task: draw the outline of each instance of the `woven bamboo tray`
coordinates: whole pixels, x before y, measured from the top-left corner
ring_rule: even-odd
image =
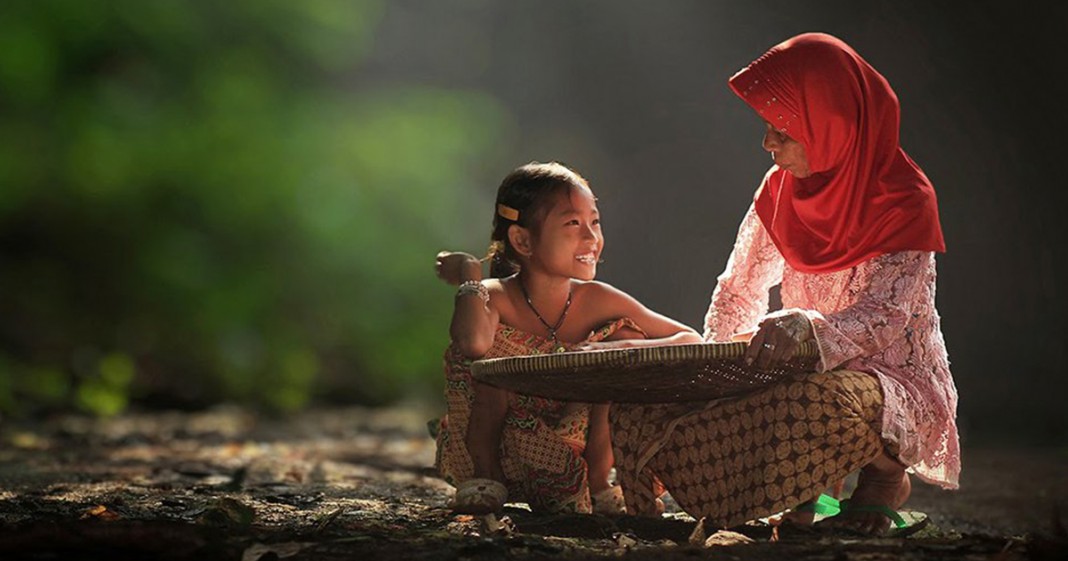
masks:
[[[576,352],[480,360],[472,363],[472,375],[479,381],[519,393],[569,401],[602,402],[658,403],[707,400],[743,394],[792,374],[813,370],[818,359],[818,346],[810,341],[801,345],[793,358],[781,367],[765,371],[746,366],[741,359],[745,354],[746,343],[707,343]]]

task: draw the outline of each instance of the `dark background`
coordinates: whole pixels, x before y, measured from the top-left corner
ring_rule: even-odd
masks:
[[[1064,180],[1066,11],[1051,4],[971,2],[955,10],[925,2],[470,2],[321,2],[293,8],[279,2],[237,2],[227,9],[196,1],[174,10],[116,1],[94,11],[66,2],[6,5],[0,12],[9,52],[0,61],[0,114],[7,130],[0,139],[0,362],[0,409],[21,415],[73,406],[107,415],[132,404],[194,406],[235,398],[290,412],[318,399],[379,403],[408,398],[437,399],[452,291],[432,279],[432,256],[442,248],[485,251],[496,184],[513,167],[531,160],[567,162],[588,178],[599,199],[608,244],[599,277],[699,330],[711,291],[731,248],[736,228],[770,159],[760,147],[762,124],[727,88],[726,79],[774,44],[803,31],[826,31],[847,41],[890,81],[902,104],[901,143],[936,185],[948,253],[939,256],[938,305],[960,395],[960,426],[965,440],[1068,444],[1063,301]],[[34,50],[59,55],[40,96],[32,91]]]
[[[558,159],[572,164],[589,178],[600,198],[608,246],[600,277],[632,293],[650,306],[699,328],[716,276],[722,271],[739,221],[769,160],[759,145],[762,125],[726,86],[726,79],[774,44],[797,33],[824,30],[847,41],[888,78],[902,104],[901,143],[936,185],[948,250],[939,260],[938,304],[960,394],[962,431],[1064,439],[1067,417],[1064,413],[1064,304],[1055,291],[1065,272],[1056,243],[1064,238],[1065,195],[1056,153],[1065,124],[1064,89],[1054,62],[1068,53],[1062,41],[1068,22],[1064,8],[1021,8],[1011,3],[970,3],[965,11],[916,2],[751,2],[589,3],[549,2],[503,6],[483,3],[429,9],[419,3],[398,3],[384,21],[370,71],[383,78],[489,91],[513,112],[511,159],[485,171],[488,191],[512,164],[531,159]]]

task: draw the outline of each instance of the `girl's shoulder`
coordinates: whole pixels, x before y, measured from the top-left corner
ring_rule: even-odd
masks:
[[[573,280],[574,292],[576,295],[583,294],[589,297],[605,297],[610,298],[615,297],[626,296],[626,293],[608,283],[602,281],[594,280],[585,281],[581,280]]]
[[[580,299],[599,308],[606,308],[625,310],[630,310],[635,300],[632,296],[608,283],[592,280],[590,281],[575,281],[574,295],[576,299]]]
[[[581,290],[594,291],[601,290],[612,287],[609,284],[598,280],[588,280],[574,279],[571,280],[575,293]]]
[[[490,298],[489,306],[499,312],[502,308],[509,310],[512,304],[506,289],[506,280],[499,278],[489,278],[481,280],[483,285],[489,294]]]

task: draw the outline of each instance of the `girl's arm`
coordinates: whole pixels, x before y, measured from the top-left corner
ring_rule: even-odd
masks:
[[[442,252],[438,254],[435,267],[438,277],[449,284],[461,286],[456,295],[454,310],[450,327],[450,335],[453,342],[464,356],[474,359],[484,356],[492,346],[500,315],[490,303],[489,294],[482,280],[481,262],[471,254],[457,252]]]
[[[465,438],[465,444],[472,460],[474,477],[492,479],[502,483],[506,481],[500,461],[500,442],[508,407],[508,391],[475,381],[474,386],[474,394],[467,432]]]
[[[591,282],[594,313],[606,321],[626,317],[634,321],[647,335],[644,339],[630,339],[588,344],[580,348],[587,349],[602,349],[694,343],[703,342],[703,338],[692,328],[678,321],[653,311],[628,294],[605,283]]]
[[[597,494],[609,486],[609,475],[614,463],[614,455],[612,450],[609,417],[609,410],[610,404],[606,403],[591,404],[590,408],[586,448],[584,454],[588,468],[588,478],[591,494]]]

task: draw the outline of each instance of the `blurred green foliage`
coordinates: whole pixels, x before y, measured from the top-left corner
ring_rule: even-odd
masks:
[[[461,200],[487,196],[466,180],[472,166],[496,148],[505,117],[498,103],[478,93],[362,84],[360,72],[384,6],[369,0],[110,1],[42,0],[2,3],[0,17],[0,412],[21,413],[71,405],[106,416],[123,410],[131,399],[182,406],[234,399],[282,411],[298,410],[316,395],[372,403],[396,399],[416,388],[437,388],[450,301],[431,273],[433,253],[471,213]]]

